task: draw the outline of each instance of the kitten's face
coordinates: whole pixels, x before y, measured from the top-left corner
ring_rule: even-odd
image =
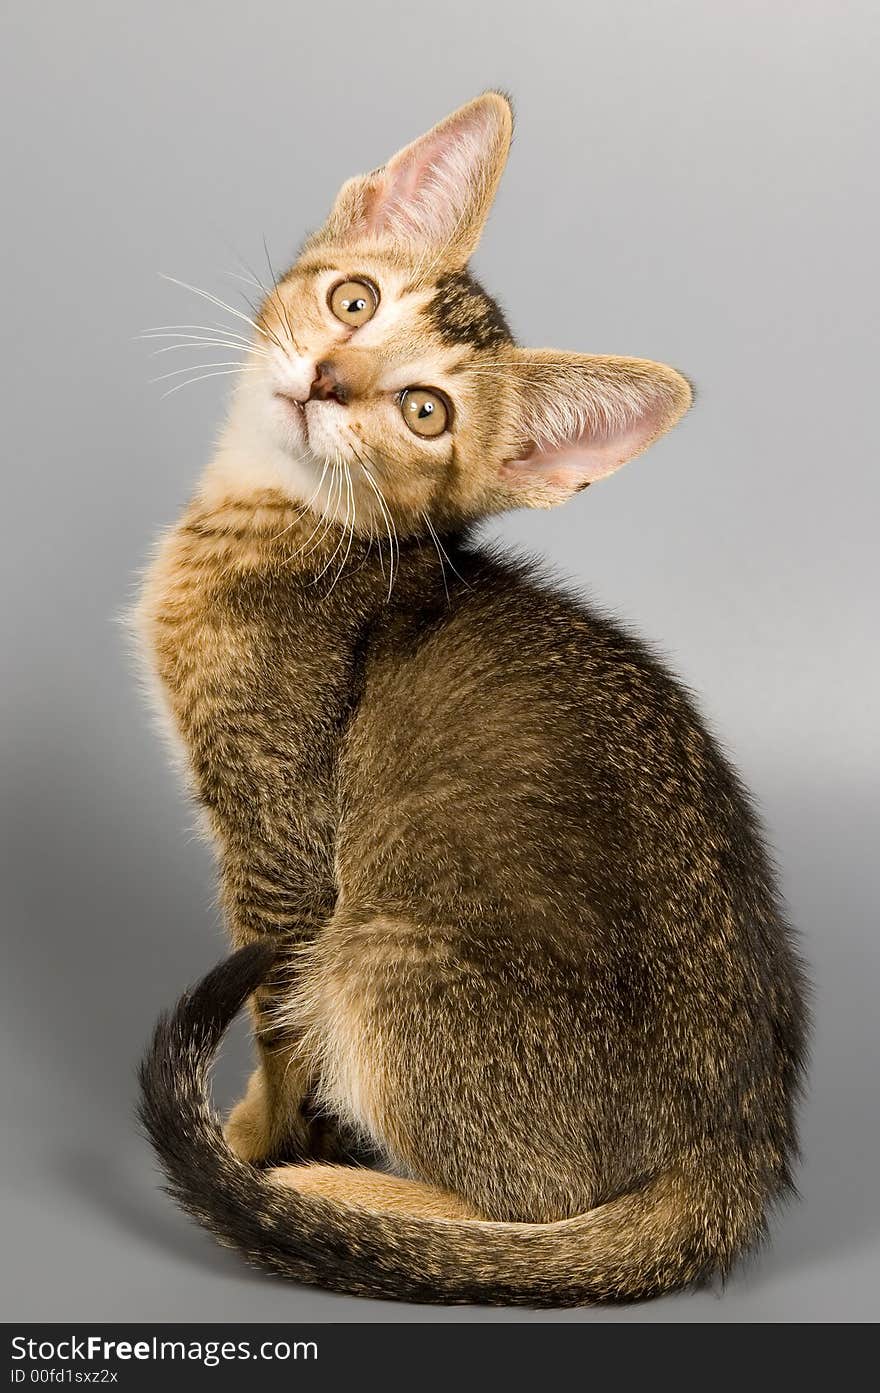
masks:
[[[307,253],[261,307],[261,326],[269,336],[259,385],[277,442],[306,464],[310,482],[326,494],[337,479],[337,513],[347,507],[349,482],[365,518],[381,508],[373,484],[377,484],[400,529],[417,528],[422,513],[444,523],[492,510],[504,456],[516,453],[516,423],[509,384],[512,336],[497,306],[464,271],[422,268],[402,254],[384,254],[375,248],[325,244]]]
[[[508,154],[512,125],[509,104],[495,93],[469,104],[391,160],[385,168],[344,185],[326,226],[311,238],[298,262],[266,297],[259,312],[253,358],[238,390],[233,420],[241,436],[271,443],[285,487],[309,507],[365,533],[384,526],[389,512],[400,535],[442,527],[522,504],[546,506],[561,501],[638,452],[676,420],[691,398],[686,382],[668,367],[637,360],[525,351],[516,347],[501,311],[469,275],[466,263],[480,235]]]

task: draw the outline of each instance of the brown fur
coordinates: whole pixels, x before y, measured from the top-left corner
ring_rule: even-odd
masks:
[[[282,938],[283,951],[252,997],[260,1064],[221,1139],[198,1103],[199,1072],[179,1084],[182,1115],[196,1118],[172,1145],[160,1053],[146,1071],[150,1128],[183,1202],[264,1266],[346,1289],[453,1299],[561,1301],[648,1296],[723,1269],[763,1231],[767,1205],[789,1185],[803,1014],[799,973],[746,798],[681,689],[639,643],[521,566],[480,551],[467,538],[473,521],[512,505],[552,506],[641,450],[676,420],[691,398],[685,379],[659,363],[518,349],[497,307],[465,272],[503,167],[511,130],[507,103],[490,93],[342,192],[328,222],[261,305],[252,357],[213,465],[149,571],[139,608],[139,628],[219,855],[223,905],[235,946]],[[331,358],[345,401],[274,401],[275,347],[311,365]],[[449,177],[462,205],[452,231],[412,187],[453,141],[476,163],[471,180]],[[426,442],[400,421],[395,393],[420,384],[448,394],[453,429]],[[368,278],[381,292],[376,319],[353,333],[330,320],[326,288],[348,277]],[[322,1228],[354,1254],[351,1268],[317,1258]],[[314,1164],[372,1156],[380,1170]],[[181,1148],[200,1145],[202,1170],[181,1161]],[[249,1167],[296,1158],[264,1179]]]

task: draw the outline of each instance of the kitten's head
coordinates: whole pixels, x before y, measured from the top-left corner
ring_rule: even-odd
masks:
[[[239,453],[253,459],[270,452],[278,482],[311,507],[350,521],[353,504],[358,531],[383,524],[382,508],[390,510],[399,535],[422,531],[426,516],[443,527],[514,507],[556,505],[636,455],[675,423],[691,402],[689,384],[671,368],[645,360],[519,349],[500,310],[466,269],[483,229],[509,153],[513,118],[507,99],[492,91],[469,103],[394,156],[384,167],[345,183],[324,226],[308,240],[299,259],[261,304],[254,356],[237,392],[230,429]]]

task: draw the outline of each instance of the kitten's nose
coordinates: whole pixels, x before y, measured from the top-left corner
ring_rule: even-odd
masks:
[[[343,404],[347,399],[347,392],[344,386],[340,381],[336,367],[330,360],[320,361],[316,366],[316,374],[310,389],[308,400],[317,400],[321,401],[334,400]]]

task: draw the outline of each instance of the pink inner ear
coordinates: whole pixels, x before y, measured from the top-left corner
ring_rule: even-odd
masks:
[[[374,195],[368,216],[368,230],[373,233],[395,233],[421,240],[443,241],[453,235],[464,217],[480,179],[495,121],[493,113],[478,107],[465,115],[448,121],[439,128],[408,146],[390,161]]]
[[[629,429],[602,440],[586,433],[577,440],[557,446],[538,447],[526,456],[503,466],[502,473],[514,481],[526,485],[542,485],[567,496],[586,485],[609,475],[643,449],[656,432],[658,422],[653,414],[636,422]]]
[[[375,233],[386,231],[395,225],[415,232],[423,223],[426,210],[420,206],[422,189],[437,161],[443,144],[425,139],[391,163],[377,192],[368,221],[368,231]]]

